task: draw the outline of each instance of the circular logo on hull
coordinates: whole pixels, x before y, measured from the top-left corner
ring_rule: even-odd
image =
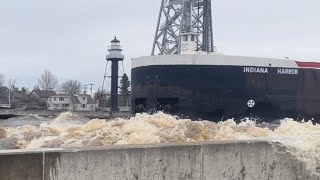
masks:
[[[253,100],[249,100],[247,103],[247,104],[249,108],[253,108],[255,105],[255,101]]]

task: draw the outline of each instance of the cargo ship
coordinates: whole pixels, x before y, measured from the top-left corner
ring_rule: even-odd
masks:
[[[320,63],[314,62],[300,62],[291,60],[266,58],[233,56],[214,54],[189,54],[181,55],[173,55],[140,57],[132,60],[132,97],[133,113],[161,111],[195,119],[221,120],[227,118],[257,117],[264,119],[272,119],[289,117],[294,118],[320,118]]]
[[[195,0],[167,1],[162,0],[162,4],[154,42],[152,56],[139,57],[132,60],[132,113],[153,112],[162,111],[180,116],[195,119],[203,119],[218,121],[229,118],[240,119],[246,117],[255,117],[265,120],[269,119],[273,120],[287,117],[297,119],[320,118],[320,63],[314,62],[303,62],[286,59],[280,59],[222,55],[214,52],[212,32],[211,7],[211,0],[193,1]],[[171,17],[167,14],[161,15],[161,12],[166,12],[172,9],[177,9]],[[163,21],[164,25],[160,25],[161,17],[167,17]],[[154,50],[158,46],[159,54],[155,55]]]

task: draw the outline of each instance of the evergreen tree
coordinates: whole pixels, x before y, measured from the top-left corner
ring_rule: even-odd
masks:
[[[122,77],[122,78],[120,82],[120,94],[123,95],[129,95],[130,93],[129,89],[130,87],[130,82],[128,77],[125,73]]]
[[[29,92],[27,88],[26,87],[22,87],[21,90],[22,93],[26,95],[30,93]]]

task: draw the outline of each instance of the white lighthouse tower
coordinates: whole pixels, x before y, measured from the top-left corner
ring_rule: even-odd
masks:
[[[109,54],[106,56],[106,60],[109,61],[111,61],[111,95],[111,110],[112,112],[116,112],[119,110],[118,105],[118,71],[119,61],[123,61],[124,59],[124,55],[122,55],[122,48],[120,44],[120,41],[115,37],[111,42],[111,46],[108,47]]]

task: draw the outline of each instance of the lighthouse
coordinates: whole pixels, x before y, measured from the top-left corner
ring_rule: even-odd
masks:
[[[112,112],[116,112],[119,111],[118,106],[118,71],[119,61],[123,61],[124,59],[124,55],[122,55],[122,48],[120,44],[120,42],[116,37],[111,41],[111,45],[108,48],[109,53],[106,57],[106,60],[111,62],[111,110]]]

